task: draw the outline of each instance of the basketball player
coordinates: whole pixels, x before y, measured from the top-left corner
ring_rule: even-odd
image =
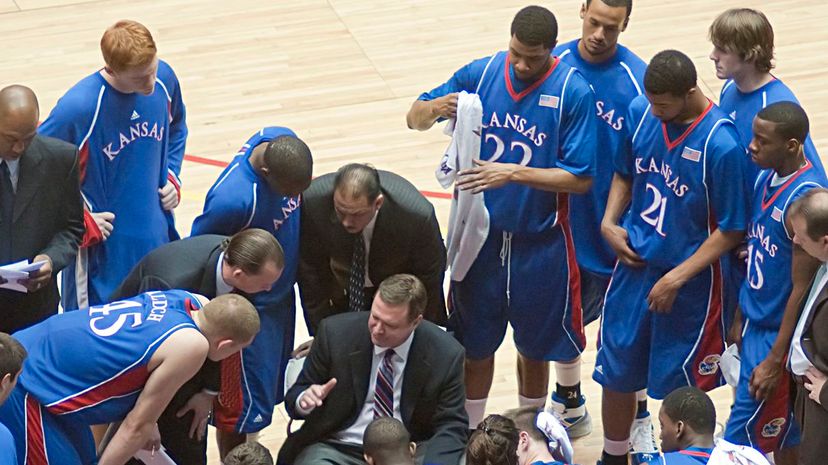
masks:
[[[600,233],[600,224],[605,210],[612,177],[612,162],[616,151],[623,147],[626,111],[631,101],[642,93],[646,63],[626,47],[617,43],[619,36],[627,28],[632,8],[632,0],[588,0],[581,6],[582,38],[557,46],[552,54],[559,56],[562,61],[578,69],[589,83],[595,94],[597,115],[601,120],[597,126],[600,150],[596,161],[592,189],[587,194],[571,196],[571,216],[575,248],[581,279],[581,291],[585,325],[599,318],[612,271],[617,258]],[[646,406],[646,391],[638,393],[638,410],[631,435],[631,460],[636,464],[649,460],[657,451],[651,418]],[[560,405],[561,401],[553,392],[551,405]]]
[[[232,235],[247,228],[260,228],[272,234],[283,247],[285,266],[281,276],[269,291],[257,293],[251,300],[259,312],[262,323],[261,332],[250,347],[221,363],[221,389],[215,405],[213,423],[216,427],[220,455],[223,459],[229,451],[244,441],[246,434],[260,431],[270,424],[274,406],[283,400],[283,376],[293,346],[295,311],[294,287],[298,261],[301,193],[311,184],[312,160],[310,149],[290,130],[283,127],[266,127],[255,133],[242,147],[208,192],[203,213],[194,220],[191,235],[212,234]]]
[[[714,432],[716,424],[716,413],[714,404],[705,392],[693,387],[682,387],[672,392],[664,399],[659,415],[659,421],[661,425],[661,446],[665,456],[655,458],[649,464],[654,465],[703,465],[707,464],[714,446]]]
[[[725,432],[725,439],[732,443],[750,446],[766,453],[774,452],[774,462],[780,465],[795,464],[799,433],[793,419],[789,388],[790,380],[783,366],[796,321],[800,301],[820,263],[791,242],[793,234],[786,214],[789,204],[811,189],[828,185],[824,175],[816,170],[804,154],[809,127],[807,115],[795,102],[776,102],[760,110],[753,123],[753,139],[749,147],[753,160],[762,170],[757,178],[753,199],[752,219],[748,229],[748,255],[747,278],[741,288],[740,307],[745,319],[740,349],[741,365],[738,389]]]
[[[0,406],[5,402],[15,387],[22,369],[27,352],[17,340],[7,334],[0,332]],[[18,452],[22,453],[25,449],[18,450],[13,436],[6,426],[0,423],[0,458],[0,465],[18,465]]]
[[[18,384],[7,402],[0,409],[0,421],[12,431],[18,450],[25,452],[18,455],[18,465],[79,464],[122,465],[140,449],[157,450],[160,442],[156,421],[166,405],[180,386],[196,372],[206,358],[217,361],[237,352],[248,345],[259,330],[259,318],[251,304],[239,295],[221,296],[205,304],[206,299],[184,291],[151,291],[126,300],[57,315],[14,334],[29,354]],[[88,425],[123,421],[97,463],[94,442]]]
[[[180,184],[179,177],[187,133],[185,113],[178,81],[171,67],[156,56],[156,44],[147,28],[134,21],[122,20],[108,28],[101,39],[101,48],[105,64],[104,68],[81,80],[59,100],[49,116],[38,129],[41,134],[62,139],[79,147],[81,187],[85,202],[85,235],[75,264],[63,271],[62,308],[80,308],[104,303],[136,263],[148,252],[172,239],[177,239],[171,211],[178,205]]]
[[[627,150],[620,153],[614,164],[615,172],[601,231],[620,259],[607,292],[602,323],[601,342],[593,378],[603,386],[602,410],[605,430],[603,465],[626,464],[630,428],[635,415],[636,392],[646,387],[650,396],[659,399],[682,385],[694,385],[707,390],[721,385],[717,359],[723,350],[720,256],[742,240],[747,223],[748,201],[743,189],[746,174],[745,153],[732,122],[698,89],[694,65],[683,53],[671,50],[658,53],[649,64],[644,77],[645,94],[632,101],[627,118]],[[618,221],[630,209],[621,226]]]
[[[746,8],[726,10],[716,18],[709,28],[709,38],[714,47],[709,57],[714,62],[717,78],[726,80],[720,95],[719,106],[735,123],[743,145],[747,147],[751,143],[753,119],[759,111],[774,102],[783,101],[798,102],[790,88],[772,74],[774,50],[774,34],[771,24],[762,12]],[[824,174],[824,169],[818,153],[809,134],[804,149],[805,154],[817,171]],[[753,167],[757,174],[759,167]]]
[[[450,324],[466,350],[466,405],[472,428],[482,420],[493,376],[495,352],[503,340],[508,323],[512,324],[518,356],[519,399],[522,406],[543,407],[548,393],[548,360],[556,361],[557,382],[555,407],[562,411],[572,437],[587,435],[592,429],[580,388],[580,356],[585,344],[581,311],[580,279],[574,252],[569,216],[569,193],[587,193],[595,169],[596,135],[595,98],[582,74],[550,53],[556,44],[557,24],[553,13],[543,7],[531,6],[519,11],[512,22],[509,50],[472,62],[456,72],[449,81],[421,95],[406,115],[409,127],[423,131],[431,127],[438,119],[455,117],[458,91],[479,94],[483,108],[483,130],[479,157],[474,168],[459,173],[457,188],[483,193],[490,220],[489,235],[463,281],[451,282],[450,302],[454,311]]]

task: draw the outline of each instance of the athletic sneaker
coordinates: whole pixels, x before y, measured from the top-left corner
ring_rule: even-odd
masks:
[[[636,418],[633,423],[630,436],[630,463],[633,465],[640,465],[651,461],[658,457],[659,452],[655,437],[650,413],[648,412],[641,418]]]
[[[566,409],[564,401],[553,392],[550,400],[550,404],[546,409],[551,413],[556,413],[559,417],[570,439],[580,438],[591,433],[592,429],[591,418],[586,408],[586,403],[585,396],[581,395],[578,407]]]

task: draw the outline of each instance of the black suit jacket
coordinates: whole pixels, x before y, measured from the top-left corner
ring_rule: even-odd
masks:
[[[828,286],[824,286],[819,292],[814,302],[804,328],[801,341],[801,345],[808,358],[815,368],[823,373],[828,374]],[[821,405],[828,410],[828,389],[823,389],[820,393]],[[803,308],[812,287],[809,287],[809,291],[803,294]]]
[[[12,230],[12,257],[0,257],[0,265],[31,258],[44,253],[52,259],[53,273],[51,282],[38,291],[26,294],[0,288],[0,331],[9,333],[31,325],[57,312],[59,297],[56,274],[75,259],[80,242],[84,233],[83,212],[79,181],[78,152],[75,146],[53,138],[37,135],[19,160],[19,174],[14,206]]]
[[[211,299],[216,297],[216,272],[218,261],[222,251],[221,244],[228,237],[221,235],[201,235],[167,243],[147,254],[131,271],[111,297],[112,301],[123,299],[148,291],[157,290],[182,289],[200,294]],[[213,391],[220,391],[220,371],[218,363],[207,360],[202,368],[192,380],[203,388]]]
[[[367,395],[374,347],[368,328],[368,312],[351,312],[330,317],[321,323],[309,355],[297,381],[286,394],[284,405],[292,418],[301,418],[295,407],[298,396],[312,384],[322,384],[335,377],[337,382],[322,406],[310,412],[300,430],[287,438],[279,454],[279,464],[291,464],[302,449],[312,443],[324,440],[353,424],[362,408]],[[404,371],[400,410],[403,422],[411,434],[412,441],[419,442],[428,440],[423,464],[457,464],[464,450],[467,437],[468,419],[465,409],[465,394],[463,372],[464,350],[454,339],[434,324],[424,321],[416,328]]]
[[[379,170],[382,194],[384,202],[378,213],[370,245],[368,275],[375,288],[387,277],[401,272],[416,275],[425,285],[428,297],[425,318],[437,324],[446,325],[446,312],[443,285],[447,254],[433,206],[410,182],[395,174]],[[298,281],[302,303],[312,334],[323,318],[347,310],[348,298],[346,291],[353,251],[354,236],[346,231],[337,218],[333,205],[333,190],[335,174],[331,173],[315,179],[304,193],[301,214],[300,262],[298,272]]]

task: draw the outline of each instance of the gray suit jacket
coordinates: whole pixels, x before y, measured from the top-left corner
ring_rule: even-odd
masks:
[[[19,174],[14,206],[12,230],[12,256],[0,258],[0,264],[32,258],[40,254],[49,255],[53,264],[53,276],[51,282],[40,290],[28,294],[0,289],[0,331],[11,333],[40,321],[57,312],[59,297],[56,274],[75,259],[84,231],[83,208],[79,184],[78,150],[72,145],[53,138],[37,135],[20,159]]]

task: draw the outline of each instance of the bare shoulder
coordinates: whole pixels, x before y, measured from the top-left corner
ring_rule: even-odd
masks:
[[[183,366],[195,364],[200,367],[206,358],[209,348],[209,344],[205,336],[195,328],[185,328],[177,331],[164,340],[152,356],[150,363],[150,368],[154,369],[162,363],[168,363],[177,364]]]

